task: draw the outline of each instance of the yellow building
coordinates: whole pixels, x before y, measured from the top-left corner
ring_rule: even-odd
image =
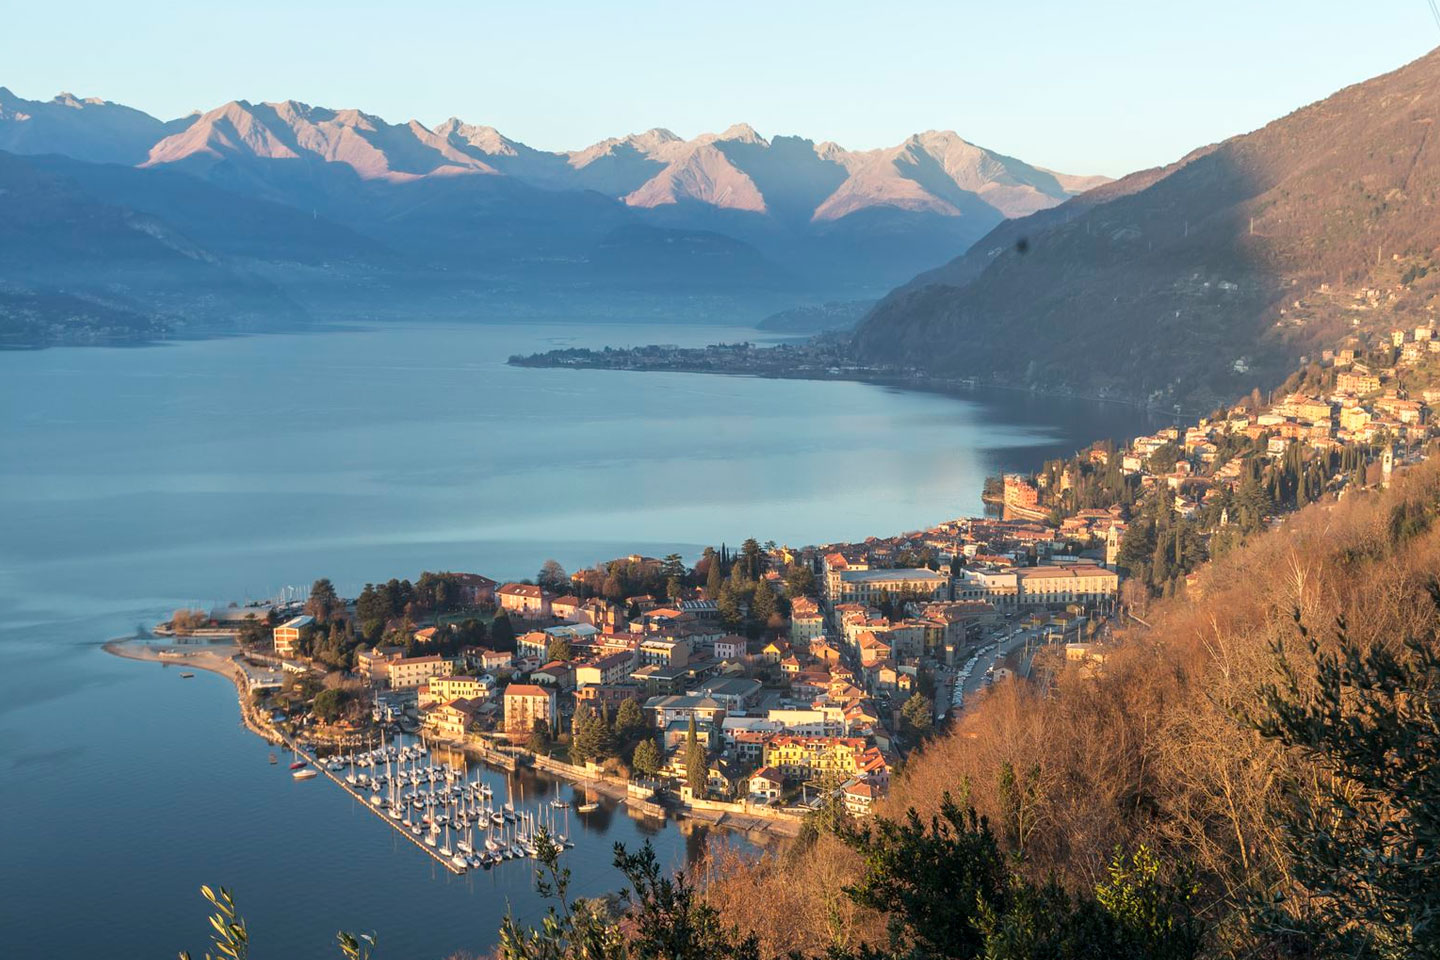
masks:
[[[1119,577],[1115,571],[1090,564],[1062,564],[1058,565],[1017,568],[1014,572],[1017,574],[1021,604],[1052,604],[1076,602],[1092,602],[1114,599],[1118,592]]]
[[[788,778],[807,779],[819,774],[834,773],[846,779],[859,771],[860,758],[866,748],[865,740],[858,738],[830,737],[811,737],[780,735],[772,738],[765,743],[764,765],[777,769]]]
[[[274,628],[272,636],[276,653],[280,657],[288,659],[293,658],[297,655],[300,632],[314,623],[314,618],[310,616],[298,616]]]
[[[454,661],[435,655],[421,657],[399,658],[375,666],[376,675],[388,682],[389,689],[415,689],[430,681],[432,677],[448,677],[454,673]]]

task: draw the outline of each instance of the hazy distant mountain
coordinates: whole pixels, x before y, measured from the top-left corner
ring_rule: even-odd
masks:
[[[975,146],[949,131],[920,134],[891,149],[857,152],[797,138],[764,139],[747,123],[685,141],[664,128],[604,141],[578,151],[556,153],[534,150],[489,128],[452,118],[432,130],[417,121],[395,125],[356,110],[331,110],[293,102],[260,105],[237,100],[200,116],[186,129],[155,143],[146,165],[178,164],[201,169],[224,160],[294,160],[308,158],[346,165],[362,180],[396,180],[468,174],[502,174],[548,188],[596,190],[639,209],[691,202],[718,209],[827,221],[876,206],[951,217],[971,216],[991,220],[1035,212],[1106,181],[1104,177],[1074,177],[1050,172]]]
[[[26,158],[0,152],[0,346],[180,334],[208,329],[275,329],[298,322],[303,316],[294,303],[273,285],[234,266],[165,219],[126,206],[98,199],[73,179],[51,168],[49,161],[60,158]],[[137,173],[117,167],[98,167],[64,159],[60,162],[83,168]]]
[[[762,316],[789,301],[874,297],[916,271],[951,258],[1004,219],[1060,203],[1103,179],[1054,174],[966,143],[954,133],[923,133],[892,149],[856,152],[798,137],[764,138],[745,123],[686,141],[663,128],[602,141],[579,151],[536,150],[489,127],[452,118],[432,128],[416,121],[395,124],[361,110],[238,100],[167,124],[119,104],[62,96],[43,104],[0,92],[0,151],[37,157],[32,166],[62,178],[90,203],[154,220],[230,271],[266,278],[298,299],[347,316],[353,295],[366,310],[424,311],[438,299],[459,310],[466,302],[618,291],[683,297],[686,291],[766,298]],[[64,262],[43,273],[67,293]],[[0,289],[22,280],[0,263]]]
[[[1314,356],[1352,331],[1430,323],[1440,296],[1440,274],[1433,261],[1440,237],[1432,200],[1440,194],[1440,147],[1431,135],[1440,112],[1439,50],[1397,71],[1359,84],[1250,133],[1195,152],[1167,168],[1141,172],[1026,218],[1008,221],[943,268],[921,275],[883,300],[857,330],[857,347],[870,360],[910,364],[941,373],[996,379],[1006,383],[1202,405],[1277,384],[1307,354]]]
[[[143,162],[152,146],[169,134],[183,129],[194,118],[185,118],[166,124],[141,111],[96,98],[80,99],[68,93],[61,93],[49,101],[33,101],[18,97],[6,88],[0,86],[0,150],[21,154],[60,154],[91,162],[133,164]]]

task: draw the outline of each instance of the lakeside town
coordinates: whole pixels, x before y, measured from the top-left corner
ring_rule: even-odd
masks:
[[[230,661],[251,727],[326,755],[349,754],[391,732],[458,749],[509,770],[523,764],[627,798],[636,808],[793,833],[811,816],[868,817],[909,754],[989,686],[1014,680],[1044,685],[1065,664],[1099,673],[1125,622],[1141,623],[1150,598],[1197,589],[1195,568],[1310,502],[1389,482],[1394,471],[1424,458],[1436,428],[1430,407],[1440,400],[1440,338],[1426,325],[1323,353],[1268,399],[1258,394],[1185,427],[1166,428],[1120,445],[1104,441],[1027,475],[1011,474],[986,481],[987,516],[952,519],[924,531],[799,548],[755,541],[708,549],[698,559],[628,555],[571,574],[549,560],[531,581],[501,582],[478,572],[423,572],[417,579],[371,584],[348,600],[320,578],[305,597],[282,603],[179,611],[156,631],[183,662],[188,644],[227,639],[239,648]]]

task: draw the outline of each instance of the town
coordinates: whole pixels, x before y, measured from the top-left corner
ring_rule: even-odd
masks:
[[[748,539],[738,549],[710,548],[690,566],[679,556],[626,556],[571,574],[549,560],[532,581],[502,583],[478,573],[425,572],[416,580],[367,585],[356,599],[341,599],[327,579],[290,602],[178,613],[158,631],[179,640],[222,633],[240,640],[244,687],[254,714],[315,744],[354,745],[372,736],[377,725],[478,754],[508,768],[523,763],[652,805],[712,819],[730,815],[794,826],[813,813],[866,818],[912,750],[990,685],[1015,678],[1043,684],[1061,668],[1101,671],[1119,625],[1140,620],[1151,597],[1194,589],[1196,566],[1319,497],[1388,482],[1396,467],[1422,458],[1434,429],[1429,407],[1440,398],[1440,341],[1424,326],[1323,353],[1268,399],[1257,395],[1184,428],[1169,427],[1119,446],[1105,441],[1029,475],[1009,474],[986,481],[987,516],[951,520],[921,532],[799,549]]]

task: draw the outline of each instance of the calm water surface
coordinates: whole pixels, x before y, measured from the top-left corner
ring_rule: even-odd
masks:
[[[851,383],[507,368],[508,355],[560,346],[756,339],[754,330],[555,325],[408,326],[122,349],[0,353],[0,897],[0,957],[166,956],[204,946],[203,882],[235,889],[263,958],[330,956],[337,928],[377,930],[385,958],[432,958],[487,949],[507,908],[529,918],[542,912],[523,861],[462,878],[450,877],[324,780],[299,783],[265,761],[269,749],[239,726],[229,681],[108,657],[97,646],[177,608],[262,597],[328,575],[347,593],[366,582],[441,568],[528,577],[550,556],[571,569],[628,552],[698,554],[704,545],[755,537],[800,545],[908,530],[978,510],[982,477],[1005,467],[1030,467],[1103,436],[1128,436],[1157,426],[1146,414],[1121,406],[983,393],[957,398]],[[580,895],[616,888],[609,847],[652,838],[664,863],[680,867],[700,853],[706,832],[685,825],[646,823],[606,808],[567,856]]]

